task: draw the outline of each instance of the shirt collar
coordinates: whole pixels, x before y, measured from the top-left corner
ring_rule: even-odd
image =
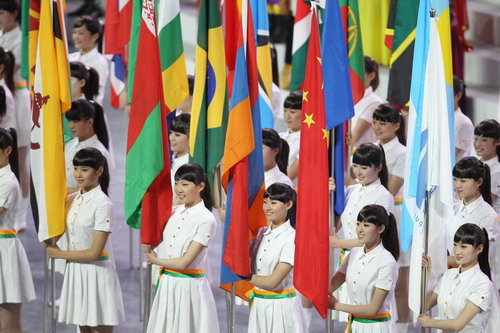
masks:
[[[380,140],[379,142],[382,146],[385,152],[389,151],[390,150],[396,146],[397,142],[399,142],[399,140],[397,136],[388,142],[384,144],[380,143]]]
[[[467,205],[464,204],[464,200],[461,201],[461,206],[459,211],[462,212],[464,211],[469,214],[473,211],[480,206],[481,206],[484,201],[483,197],[480,195],[477,199]]]
[[[491,167],[495,165],[497,162],[498,164],[498,156],[494,156],[493,158],[483,162],[488,165],[490,168],[491,170]]]
[[[376,255],[380,253],[385,249],[383,245],[382,240],[377,247],[372,250],[368,252],[365,252],[365,245],[361,250],[362,254],[361,255],[359,258],[361,259],[365,259],[369,260],[375,257]]]
[[[20,31],[20,27],[18,26],[15,27],[15,28],[8,32],[5,32],[2,30],[1,36],[3,36],[8,39],[8,38],[13,37],[15,38]]]
[[[381,181],[379,177],[378,179],[377,179],[368,185],[364,186],[361,186],[360,191],[365,192],[363,193],[368,193],[370,192],[380,185],[381,185]]]
[[[265,236],[270,235],[274,236],[274,238],[276,238],[283,233],[291,228],[292,228],[289,220],[287,220],[287,221],[278,227],[274,229],[271,229],[271,223],[268,227],[268,228],[264,234]]]
[[[373,93],[373,89],[372,86],[367,86],[369,87],[365,88],[365,93],[364,95],[365,97]]]
[[[92,49],[92,50],[87,53],[82,55],[80,50],[79,53],[79,58],[81,62],[84,62],[85,60],[89,60],[94,57],[95,57],[98,52],[97,47],[97,46]]]
[[[201,202],[191,207],[187,208],[186,209],[185,205],[182,205],[181,212],[181,214],[187,214],[185,213],[191,214],[197,211],[201,210],[205,207],[204,202],[202,199]]]
[[[470,278],[474,276],[479,273],[480,269],[479,264],[476,264],[475,266],[462,273],[460,273],[460,267],[457,269],[457,273],[455,277],[455,279],[459,279],[461,280]]]
[[[82,193],[80,188],[77,195],[75,198],[75,200],[83,200],[86,202],[87,202],[100,192],[102,192],[100,185],[98,185],[93,189],[85,193]]]
[[[463,114],[460,107],[459,107],[455,110],[454,115],[455,120],[456,118],[461,116]]]
[[[96,142],[98,141],[97,135],[95,133],[94,135],[85,140],[81,141],[78,140],[78,138],[76,138],[77,143],[76,146],[77,147],[85,148],[90,147],[94,147]]]
[[[264,173],[268,173],[269,175],[273,176],[279,173],[280,171],[278,166],[277,163],[274,167]]]
[[[4,176],[5,175],[10,172],[11,172],[11,169],[10,164],[7,164],[7,165],[1,168],[0,169],[0,177]]]

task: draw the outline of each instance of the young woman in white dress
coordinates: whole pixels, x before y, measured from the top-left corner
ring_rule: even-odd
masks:
[[[85,98],[89,100],[96,100],[97,96],[99,92],[99,75],[95,69],[91,67],[88,67],[79,61],[71,61],[70,64],[70,78],[71,84],[72,100],[75,100]]]
[[[300,139],[300,131],[302,119],[302,109],[303,91],[294,91],[287,96],[284,102],[284,109],[283,116],[288,128],[286,132],[279,133],[281,137],[286,140],[289,146],[289,152],[287,174],[293,184],[294,188],[296,188],[298,184],[298,167],[299,161]]]
[[[201,167],[196,164],[185,164],[177,170],[175,177],[175,190],[181,205],[177,207],[167,223],[163,232],[163,243],[157,255],[154,250],[146,254],[148,263],[161,266],[155,296],[151,310],[148,324],[147,332],[154,333],[174,332],[183,333],[205,333],[219,332],[219,327],[215,303],[209,282],[205,277],[205,271],[208,264],[207,259],[208,247],[216,232],[216,220],[211,211],[212,205],[208,180]]]
[[[21,304],[35,299],[35,292],[29,265],[25,251],[21,242],[17,237],[17,230],[15,230],[15,222],[19,209],[21,194],[18,181],[19,177],[17,166],[18,162],[17,149],[17,137],[15,129],[0,128],[0,332],[22,332],[20,316],[21,316]]]
[[[66,231],[63,237],[67,237],[68,245],[68,250],[62,250],[56,245],[48,245],[48,256],[52,258],[67,259],[64,276],[58,320],[63,323],[77,325],[82,333],[92,333],[113,332],[113,327],[124,321],[124,310],[121,289],[115,266],[110,237],[114,223],[114,212],[113,205],[107,194],[109,183],[109,172],[106,159],[97,148],[87,147],[79,151],[73,159],[74,175],[80,191],[68,195],[67,200]]]
[[[473,143],[477,156],[479,156],[480,160],[489,166],[491,178],[491,188],[492,206],[496,212],[500,222],[500,125],[498,121],[494,119],[483,120],[475,129],[474,132],[475,137]],[[493,274],[497,281],[500,281],[500,246],[490,247],[490,251],[493,265],[492,270]]]
[[[398,234],[400,234],[403,198],[403,188],[405,172],[406,144],[404,118],[397,107],[389,103],[385,103],[378,106],[373,115],[372,127],[375,135],[384,150],[389,174],[388,187],[389,192],[394,196],[394,213],[398,226]],[[410,253],[401,252],[398,260],[399,270],[399,276],[395,291],[396,302],[398,313],[398,319],[397,324],[400,331],[405,331],[409,318],[410,310],[408,306],[408,293]]]
[[[263,152],[265,179],[265,186],[266,188],[275,183],[278,182],[286,184],[292,187],[293,183],[287,175],[287,171],[289,151],[289,146],[286,140],[280,137],[274,129],[264,128],[262,130]]]
[[[307,332],[301,302],[293,285],[293,272],[295,248],[295,232],[296,192],[288,185],[281,183],[274,183],[266,189],[263,206],[269,225],[260,229],[252,242],[251,248],[252,258],[252,275],[247,279],[255,286],[249,295],[252,302],[250,312],[248,328],[248,333],[288,333],[293,332],[302,333]]]
[[[387,189],[389,177],[384,152],[381,146],[372,143],[360,145],[353,156],[353,162],[352,169],[358,183],[347,187],[346,192],[346,206],[340,218],[340,224],[337,231],[342,230],[344,237],[339,237],[335,234],[329,238],[331,247],[338,248],[341,253],[339,263],[340,265],[352,248],[362,246],[357,236],[356,230],[357,218],[359,213],[363,207],[369,204],[377,204],[382,206],[388,211],[392,213],[394,210],[394,199],[391,193]],[[340,302],[348,302],[348,295],[343,287],[339,289],[338,298]],[[348,321],[346,313],[333,313],[342,321]]]
[[[448,263],[451,266],[457,266],[456,259],[453,255],[453,237],[460,226],[466,223],[472,223],[486,229],[488,233],[489,243],[489,248],[494,248],[499,235],[499,228],[497,220],[497,214],[491,206],[490,177],[489,167],[484,163],[473,157],[469,156],[464,158],[457,162],[453,170],[454,184],[456,192],[461,201],[455,205],[455,214],[453,218],[447,225],[447,246],[449,254]]]
[[[447,332],[478,333],[486,332],[487,325],[494,300],[495,292],[491,277],[488,256],[488,234],[485,229],[471,223],[466,223],[457,230],[453,238],[453,253],[459,267],[447,270],[443,275],[434,290],[427,295],[427,311],[438,305],[439,313],[437,319],[432,318],[426,314],[420,314],[418,321],[423,328],[436,328]],[[431,267],[431,257],[423,255],[422,266]]]
[[[399,256],[399,242],[396,221],[394,215],[386,210],[383,206],[371,204],[364,207],[357,216],[356,231],[358,240],[361,246],[353,249],[331,280],[330,289],[329,308],[349,314],[348,327],[345,332],[362,333],[398,333],[397,329],[391,313],[391,307],[394,296],[394,291],[398,275],[397,261]],[[349,296],[347,303],[341,302],[331,294],[343,284]]]

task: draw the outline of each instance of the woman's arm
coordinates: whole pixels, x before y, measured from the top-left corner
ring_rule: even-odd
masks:
[[[363,119],[359,118],[354,128],[351,132],[350,137],[350,144],[352,145],[356,142],[369,130],[371,130],[371,124],[367,121]]]
[[[355,316],[369,317],[377,315],[385,300],[389,292],[389,291],[377,288],[376,287],[374,293],[370,303],[366,305],[351,305],[340,303],[332,296],[329,297],[329,307],[335,310],[349,313]]]
[[[459,331],[463,330],[468,323],[472,320],[472,318],[480,312],[480,308],[471,302],[467,301],[466,305],[458,317],[454,319],[440,320],[432,318],[426,314],[419,314],[418,321],[421,326],[453,331]]]
[[[288,167],[287,171],[287,175],[290,179],[291,180],[295,179],[298,175],[298,171],[299,161],[297,158],[293,164]]]
[[[431,292],[427,294],[426,301],[426,310],[428,311],[437,305],[437,300],[438,294],[434,293],[435,292]]]
[[[6,208],[2,207],[0,207],[0,214],[1,214],[6,211]]]
[[[396,196],[404,182],[404,179],[394,175],[390,175],[389,177],[388,184],[388,189],[391,194],[395,197],[397,197]]]
[[[99,259],[101,256],[109,235],[109,232],[99,231],[94,231],[94,235],[91,247],[85,250],[71,251],[64,251],[60,249],[57,245],[49,245],[47,248],[49,258],[55,258],[64,259],[72,261],[93,261]]]
[[[332,277],[329,288],[329,294],[331,294],[341,286],[345,281],[345,278],[347,276],[343,273],[339,271],[337,271],[333,277]]]
[[[336,248],[340,248],[351,249],[355,247],[359,247],[363,245],[359,242],[359,239],[342,239],[335,235],[331,236],[330,237],[330,247]]]
[[[276,267],[271,275],[266,276],[260,275],[252,275],[249,282],[258,287],[264,289],[271,290],[277,287],[290,272],[294,267],[288,263],[280,262]]]
[[[158,258],[156,252],[152,251],[148,253],[145,253],[148,264],[154,264],[165,267],[165,268],[179,271],[184,270],[191,264],[204,248],[204,245],[196,241],[191,241],[191,242],[184,256],[177,258],[168,259],[164,258]]]

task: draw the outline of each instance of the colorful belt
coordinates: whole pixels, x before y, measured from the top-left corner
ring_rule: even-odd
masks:
[[[391,316],[389,312],[385,313],[379,314],[375,316],[366,317],[362,316],[357,316],[349,315],[349,319],[348,324],[346,330],[346,332],[352,332],[352,322],[354,321],[362,323],[375,323],[386,322],[391,320]]]
[[[14,84],[15,89],[18,90],[24,89],[27,88],[27,82],[25,81],[20,81],[22,82],[18,82]]]
[[[102,252],[100,257],[96,260],[107,260],[109,259],[108,252],[104,251],[106,252]]]
[[[250,302],[249,305],[251,306],[255,297],[257,298],[268,299],[276,299],[291,298],[296,296],[297,295],[296,290],[295,288],[284,290],[277,290],[273,291],[261,290],[253,288],[244,294],[249,298]]]
[[[175,277],[184,278],[196,278],[205,277],[204,270],[189,269],[187,270],[178,270],[178,271],[165,268],[166,267],[159,267],[159,272],[155,287],[155,293],[159,286],[159,285],[162,275],[167,275]]]
[[[18,238],[18,234],[17,230],[0,230],[0,238]]]
[[[403,198],[401,197],[396,197],[398,198],[394,198],[394,204],[395,206],[402,205],[403,203]]]

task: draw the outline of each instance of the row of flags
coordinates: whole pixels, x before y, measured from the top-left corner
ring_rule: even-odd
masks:
[[[195,77],[190,140],[190,161],[203,165],[211,182],[218,163],[222,160],[222,185],[228,194],[224,232],[221,284],[237,283],[241,294],[248,287],[240,279],[250,274],[249,240],[266,221],[262,208],[264,181],[261,133],[270,96],[268,77],[269,34],[267,29],[264,0],[244,0],[237,2],[226,30],[238,42],[230,43],[224,38],[220,6],[217,1],[200,0],[199,22],[195,64]],[[356,0],[327,1],[324,12],[298,1],[297,22],[307,33],[299,37],[302,42],[293,49],[304,54],[303,102],[296,236],[296,254],[294,276],[296,288],[313,303],[322,317],[326,317],[329,264],[329,203],[328,199],[329,147],[334,146],[334,173],[337,180],[335,211],[339,215],[343,211],[344,123],[354,115],[353,106],[363,95],[363,56]],[[107,33],[129,26],[123,38],[106,38],[110,52],[121,59],[122,73],[115,76],[125,85],[125,67],[128,73],[126,83],[131,109],[127,147],[125,193],[125,215],[129,226],[141,229],[141,243],[157,246],[160,241],[163,228],[171,213],[170,160],[165,117],[175,109],[187,94],[187,82],[178,1],[132,0],[109,0],[108,6],[115,16]],[[420,5],[415,33],[408,147],[402,239],[403,248],[408,249],[413,238],[414,254],[417,258],[423,245],[421,220],[426,213],[433,217],[432,234],[437,236],[449,214],[451,187],[449,176],[453,159],[450,139],[453,126],[450,25],[447,0],[422,0]],[[66,189],[61,118],[71,105],[66,39],[62,0],[29,0],[29,21],[27,66],[32,97],[33,123],[31,149],[33,191],[40,241],[64,233],[64,204]],[[437,239],[432,238],[428,248],[442,260]],[[423,212],[423,192],[430,191],[430,211]],[[428,18],[432,2],[440,21]],[[420,300],[418,294],[410,297],[412,311]],[[419,273],[412,279],[410,290],[415,291]],[[437,258],[433,272],[438,272],[442,261]],[[398,44],[395,32],[392,48]],[[319,11],[322,16],[322,25],[318,20]],[[318,181],[307,182],[314,176]]]

